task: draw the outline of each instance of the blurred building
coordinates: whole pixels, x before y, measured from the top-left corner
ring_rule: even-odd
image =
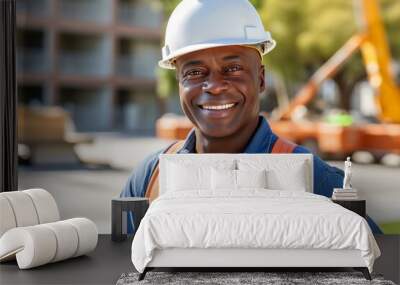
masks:
[[[156,95],[156,66],[160,56],[162,13],[161,3],[155,0],[17,0],[17,64],[19,105],[32,106],[38,105],[49,106],[58,105],[69,111],[78,131],[108,131],[112,130],[131,131],[138,133],[153,131],[158,111],[158,103]]]

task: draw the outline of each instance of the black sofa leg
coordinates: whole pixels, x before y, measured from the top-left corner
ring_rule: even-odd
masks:
[[[138,281],[142,281],[145,277],[146,274],[148,270],[146,267],[143,272],[139,274]]]
[[[356,269],[354,270],[360,271],[362,272],[366,280],[372,280],[371,276],[367,267],[358,267],[353,269]]]
[[[369,272],[368,268],[364,267],[362,270],[362,272],[364,276],[367,280],[372,280],[371,276]]]

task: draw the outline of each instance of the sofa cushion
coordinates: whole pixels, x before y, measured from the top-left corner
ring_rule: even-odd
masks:
[[[239,190],[242,188],[267,188],[267,178],[265,169],[259,170],[249,170],[251,171],[243,170],[217,169],[212,168],[211,173],[211,189],[215,191],[216,190],[225,190],[230,191]]]
[[[254,170],[240,170],[240,169],[235,171],[236,173],[237,189],[243,188],[267,188],[267,173],[266,169]]]
[[[204,190],[209,190],[212,188],[211,183],[211,173],[212,169],[234,169],[235,165],[234,160],[217,160],[210,163],[201,163],[188,159],[189,160],[175,161],[168,161],[166,167],[168,175],[166,181],[166,187],[167,191]]]
[[[229,191],[236,190],[237,186],[236,179],[236,170],[230,169],[220,169],[212,168],[211,173],[211,189],[215,191],[216,190],[220,190],[224,189]]]
[[[282,157],[269,160],[265,159],[258,159],[242,158],[237,160],[238,170],[247,170],[247,171],[263,169],[267,169],[267,188],[274,190],[303,191],[311,191],[310,183],[312,183],[310,175],[310,166],[307,160],[294,160],[292,155],[282,155]],[[287,159],[283,158],[287,157]]]

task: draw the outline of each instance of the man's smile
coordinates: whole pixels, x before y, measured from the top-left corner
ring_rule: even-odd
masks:
[[[198,106],[202,109],[209,110],[225,110],[233,108],[237,103],[229,103],[227,104],[208,104],[200,105]]]
[[[203,102],[196,104],[196,105],[200,111],[201,114],[206,118],[215,118],[219,119],[227,117],[231,117],[235,113],[236,108],[239,104],[239,102],[237,102],[229,100],[224,100],[220,102],[214,101]]]

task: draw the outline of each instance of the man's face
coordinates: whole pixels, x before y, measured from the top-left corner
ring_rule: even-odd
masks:
[[[258,51],[252,48],[240,46],[223,47],[211,48],[193,52],[182,56],[176,60],[177,74],[181,105],[185,114],[204,136],[221,138],[235,134],[247,126],[254,125],[254,120],[258,120],[259,106],[258,94],[264,90],[264,71]]]

